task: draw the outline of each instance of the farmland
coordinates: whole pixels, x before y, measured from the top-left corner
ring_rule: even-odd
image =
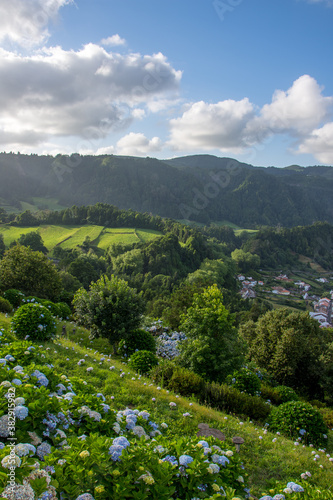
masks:
[[[57,245],[64,249],[70,249],[82,244],[88,236],[92,244],[103,250],[107,249],[112,244],[118,244],[120,243],[125,245],[142,242],[146,242],[160,235],[158,231],[130,228],[107,228],[102,226],[94,225],[74,226],[76,225],[42,225],[38,227],[14,227],[6,224],[0,226],[0,233],[3,234],[4,242],[7,247],[14,241],[18,240],[21,235],[36,231],[41,235],[45,245],[50,253]]]

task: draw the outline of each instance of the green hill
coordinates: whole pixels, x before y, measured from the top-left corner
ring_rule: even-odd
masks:
[[[256,167],[228,158],[220,158],[208,155],[201,155],[165,160],[108,155],[96,156],[67,155],[45,156],[0,153],[0,207],[16,212],[26,209],[59,210],[65,207],[95,204],[99,202],[115,205],[122,209],[131,209],[180,220],[184,219],[207,224],[213,221],[228,221],[241,227],[252,228],[258,225],[280,225],[285,226],[306,225],[318,221],[333,222],[332,202],[333,188],[333,168],[320,166],[275,168]]]
[[[300,445],[270,432],[261,424],[252,423],[240,416],[228,415],[197,403],[194,398],[188,399],[157,386],[153,381],[134,372],[121,358],[109,357],[111,347],[102,339],[91,340],[87,331],[79,327],[74,334],[72,323],[58,323],[58,333],[64,324],[68,334],[49,343],[41,342],[25,353],[29,343],[0,343],[0,352],[2,357],[9,352],[15,353],[17,360],[6,362],[12,367],[19,362],[22,368],[22,374],[0,367],[1,381],[21,377],[24,383],[16,386],[16,396],[25,395],[24,405],[29,409],[29,417],[16,421],[16,435],[25,437],[29,431],[37,446],[37,437],[46,424],[52,436],[51,413],[56,406],[59,410],[57,424],[67,421],[68,416],[82,423],[77,428],[71,423],[54,443],[51,456],[44,443],[44,461],[40,461],[42,467],[48,464],[52,483],[58,492],[66,488],[62,498],[75,500],[79,493],[90,492],[96,500],[107,498],[121,499],[130,498],[144,499],[193,498],[193,494],[172,494],[172,484],[167,485],[166,479],[172,475],[172,466],[160,459],[173,449],[173,454],[197,454],[195,443],[202,439],[223,449],[230,464],[221,467],[220,474],[207,475],[205,462],[212,452],[208,452],[190,468],[182,480],[184,491],[189,491],[200,477],[206,477],[206,483],[224,485],[227,495],[225,500],[245,499],[244,487],[248,487],[254,496],[281,494],[289,481],[301,484],[307,492],[301,495],[296,493],[287,494],[288,499],[321,500],[333,498],[330,488],[333,483],[333,470],[329,453],[332,447],[332,436],[326,451]],[[125,416],[120,414],[126,407],[129,415],[133,409],[150,413],[149,420],[161,430],[162,436],[155,435],[155,442],[136,438],[131,431],[125,429]],[[129,452],[123,452],[120,461],[111,461],[107,448],[116,434],[114,411],[125,436],[130,440]],[[220,429],[225,434],[225,442],[195,436],[201,423]],[[37,459],[21,456],[20,474],[29,475],[28,465]],[[213,496],[213,488],[207,484],[206,495],[197,490],[197,498],[218,499],[219,495]],[[232,441],[233,436],[243,436],[244,442],[238,455]],[[0,314],[0,325],[2,332],[9,327],[9,319]],[[155,481],[148,480],[142,489],[137,478],[145,473]],[[40,383],[36,369],[45,374],[48,380],[48,387]],[[0,485],[6,485],[6,469],[1,467]],[[34,487],[44,491],[47,483],[35,482]],[[227,484],[237,485],[238,493],[227,488]],[[155,451],[156,458],[150,458],[151,444]],[[37,375],[23,379],[23,373],[33,373]],[[302,480],[300,475],[310,472],[307,480]],[[5,408],[4,397],[0,408],[2,415]],[[155,429],[140,419],[146,429]],[[1,459],[9,452],[0,449]],[[50,398],[49,394],[57,390],[59,394]],[[42,448],[38,447],[38,457],[42,456]],[[65,437],[66,443],[59,447],[59,443]],[[43,425],[43,412],[48,415]],[[128,481],[127,490],[120,489]],[[134,496],[128,496],[134,487]],[[76,439],[75,434],[81,435],[81,439]],[[107,404],[108,410],[102,409]]]

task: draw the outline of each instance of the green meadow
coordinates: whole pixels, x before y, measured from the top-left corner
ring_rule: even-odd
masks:
[[[102,226],[92,225],[77,226],[71,225],[42,225],[38,227],[16,227],[4,224],[0,226],[0,233],[3,234],[5,245],[8,247],[13,241],[18,240],[21,235],[33,231],[37,231],[41,236],[50,253],[56,245],[66,249],[70,249],[82,244],[88,236],[91,242],[104,251],[112,244],[122,244],[127,245],[142,242],[146,242],[160,235],[158,231],[144,229],[126,228],[107,228]]]

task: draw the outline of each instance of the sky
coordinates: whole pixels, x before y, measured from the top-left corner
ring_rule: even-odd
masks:
[[[72,0],[0,0],[0,151],[45,154],[109,154],[167,158],[196,154],[211,154],[221,157],[231,157],[257,166],[333,165],[333,0]]]

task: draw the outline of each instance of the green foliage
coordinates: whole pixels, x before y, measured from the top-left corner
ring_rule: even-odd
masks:
[[[118,351],[122,356],[129,357],[136,351],[143,350],[150,351],[154,353],[156,352],[156,341],[150,332],[141,329],[137,329],[129,333],[126,339],[127,340],[123,339],[119,342]]]
[[[241,368],[240,370],[234,371],[232,375],[229,375],[226,380],[227,383],[235,388],[241,392],[244,392],[251,395],[260,395],[261,382],[257,374],[256,374],[247,368]]]
[[[155,354],[150,351],[145,350],[141,350],[134,353],[131,357],[129,361],[130,367],[142,374],[148,374],[154,366],[158,365],[158,359]]]
[[[40,234],[36,231],[32,232],[31,232],[24,234],[22,234],[18,240],[18,244],[27,247],[29,246],[32,250],[37,251],[39,251],[45,254],[49,251],[47,249],[45,246],[42,238]]]
[[[44,298],[48,298],[52,300],[56,299],[59,295],[61,288],[61,282],[56,269],[53,263],[49,261],[43,253],[34,251],[27,247],[16,245],[6,252],[3,258],[0,262],[0,280],[3,290],[14,288],[18,289],[28,295],[35,295]]]
[[[311,405],[308,403],[297,401],[290,401],[272,409],[269,419],[270,430],[274,432],[278,431],[290,438],[296,439],[301,438],[306,443],[322,446],[327,443],[327,434],[328,430],[323,420],[321,413]]]
[[[181,368],[171,361],[164,361],[152,370],[151,376],[155,382],[161,384],[166,388],[175,391],[184,396],[194,395],[200,403],[209,405],[219,410],[248,417],[255,420],[266,422],[271,409],[270,405],[266,404],[262,399],[256,396],[251,396],[225,384],[221,384],[206,382],[200,377],[189,370]]]
[[[275,390],[280,398],[282,404],[283,403],[284,403],[292,401],[299,401],[299,397],[295,391],[291,388],[286,386],[279,386],[275,388]]]
[[[12,319],[11,325],[17,337],[22,339],[29,335],[30,340],[45,340],[50,338],[54,335],[56,330],[54,320],[49,310],[45,307],[39,304],[30,303],[22,306],[16,311]]]
[[[122,338],[126,338],[130,331],[139,327],[144,307],[143,301],[141,295],[137,293],[135,289],[130,288],[127,282],[112,275],[110,279],[104,276],[95,283],[91,284],[89,291],[82,289],[78,290],[74,297],[73,303],[75,310],[75,315],[79,323],[84,325],[91,329],[92,333],[96,336],[102,336],[108,338],[111,344],[118,342]]]
[[[249,252],[245,252],[241,249],[236,249],[231,253],[231,257],[235,262],[240,272],[247,273],[251,270],[255,270],[259,268],[260,264],[260,257],[257,255]]]
[[[0,260],[3,256],[6,248],[5,245],[3,235],[4,234],[0,233]],[[1,216],[1,211],[0,214]]]
[[[180,352],[179,363],[183,366],[190,369],[201,376],[211,381],[223,381],[228,374],[239,367],[242,363],[241,345],[238,340],[236,331],[233,325],[233,318],[223,304],[223,297],[221,291],[214,285],[205,289],[200,293],[194,295],[193,304],[187,311],[180,326],[181,330],[187,334],[187,339],[181,342],[178,347]]]
[[[293,312],[288,309],[281,308],[268,312],[256,322],[249,321],[240,326],[239,333],[248,344],[248,357],[257,363],[260,368],[265,368],[279,384],[286,385],[312,395],[320,394],[320,381],[324,371],[324,366],[318,358],[325,352],[328,341],[325,336],[325,332],[319,327],[319,323],[311,318],[307,312]]]
[[[4,313],[8,313],[12,312],[13,308],[12,304],[6,299],[4,297],[0,297],[0,312]]]
[[[22,305],[22,300],[25,296],[23,293],[16,289],[8,289],[3,293],[3,297],[11,303],[14,308],[16,308]]]

